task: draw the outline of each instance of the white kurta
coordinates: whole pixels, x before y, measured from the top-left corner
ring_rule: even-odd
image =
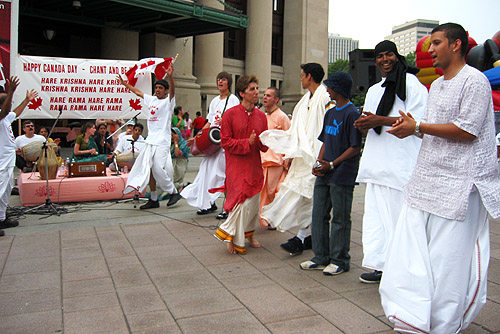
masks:
[[[221,193],[217,192],[212,194],[208,192],[209,189],[223,187],[225,180],[225,168],[226,164],[224,151],[221,147],[219,151],[211,155],[204,156],[200,165],[198,173],[193,183],[183,189],[181,196],[186,199],[187,204],[200,209],[209,209]],[[231,93],[226,107],[226,99],[220,99],[220,96],[216,96],[211,102],[209,108],[209,113],[207,117],[208,122],[213,126],[220,127],[223,112],[225,106],[227,110],[240,103],[239,99]]]
[[[16,147],[11,125],[11,123],[15,120],[16,116],[14,112],[9,112],[0,122],[0,142],[2,143],[0,146],[0,220],[4,220],[6,211],[14,182],[15,151]]]
[[[262,216],[268,223],[282,231],[288,230],[295,227],[306,228],[311,224],[312,210],[312,198],[315,178],[312,174],[312,167],[317,157],[322,144],[317,138],[321,132],[325,113],[325,106],[329,103],[330,98],[325,86],[320,84],[311,99],[310,92],[307,92],[297,104],[294,109],[290,128],[286,131],[278,130],[267,130],[260,135],[261,142],[278,154],[285,154],[285,158],[294,158],[285,179],[280,185],[280,189],[272,203],[263,207]]]
[[[365,205],[362,236],[364,257],[362,265],[370,269],[383,270],[388,243],[392,236],[404,199],[402,188],[409,180],[416,162],[422,140],[413,135],[402,140],[386,132],[389,127],[383,126],[379,135],[372,128],[368,132],[358,171],[357,182],[366,183]],[[417,77],[411,74],[406,74],[406,102],[396,96],[394,105],[388,115],[390,117],[400,117],[399,110],[410,113],[419,121],[424,115],[426,109],[428,93],[426,88],[418,81]],[[385,80],[385,79],[369,88],[365,101],[364,110],[375,113],[385,90],[382,86]]]

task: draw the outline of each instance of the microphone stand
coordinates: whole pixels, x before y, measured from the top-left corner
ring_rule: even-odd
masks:
[[[137,113],[136,115],[131,118],[115,131],[106,138],[107,139],[109,139],[110,138],[124,127],[127,125],[130,120],[134,119],[136,120],[138,115],[142,114],[141,113],[142,112]]]
[[[48,147],[47,143],[60,117],[62,113],[62,109],[59,109],[59,113],[49,132],[48,136],[45,142],[43,143],[42,150],[44,150],[45,156],[44,158],[45,162],[46,187],[46,195],[47,197],[44,204],[39,205],[29,209],[23,213],[28,213],[32,211],[37,210],[37,213],[45,213],[38,211],[38,209],[47,210],[47,214],[51,215],[56,214],[58,217],[61,214],[56,206],[52,202],[50,198],[50,192],[48,172],[48,157],[47,153]],[[62,208],[59,209],[62,211]]]
[[[134,190],[134,195],[133,199],[129,199],[118,201],[118,203],[126,203],[132,201],[134,204],[134,208],[136,208],[140,200],[138,191],[135,188]],[[133,166],[135,163],[136,158],[135,155],[135,148],[134,143],[135,145],[136,140],[132,139],[127,139],[127,141],[130,141],[132,146],[132,148]],[[118,171],[118,167],[116,167],[117,169]]]

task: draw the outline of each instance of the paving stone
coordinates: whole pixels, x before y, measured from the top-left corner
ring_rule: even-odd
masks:
[[[102,257],[94,257],[90,258],[70,259],[65,259],[62,261],[63,281],[74,281],[81,280],[94,279],[108,277],[109,273],[106,265]]]
[[[109,308],[87,310],[74,312],[64,312],[64,334],[84,334],[105,332],[127,333],[128,331],[122,311],[120,307],[107,307]]]
[[[177,273],[170,275],[159,275],[153,277],[153,282],[163,296],[173,293],[177,293],[181,291],[194,291],[218,288],[222,288],[222,285],[214,278],[212,274],[205,269],[201,269],[199,270],[181,273]]]
[[[208,266],[214,265],[245,262],[242,256],[231,254],[226,251],[225,245],[216,239],[212,236],[209,237],[213,238],[217,242],[213,245],[195,246],[189,247],[189,250],[203,265]]]
[[[128,238],[130,236],[140,235],[153,234],[155,235],[168,232],[164,226],[160,223],[157,222],[153,223],[147,223],[128,225],[122,225],[122,229]]]
[[[185,237],[181,238],[181,242],[184,246],[188,248],[200,246],[211,245],[220,245],[220,241],[216,239],[213,235],[206,233],[204,235],[189,237]]]
[[[10,250],[12,242],[13,242],[14,238],[14,236],[10,236],[6,235],[6,236],[0,238],[0,254],[5,253],[6,253]]]
[[[125,257],[135,256],[136,255],[134,250],[127,241],[116,241],[118,242],[113,242],[103,243],[102,246],[102,250],[105,257],[109,259],[110,258]]]
[[[152,234],[128,235],[128,240],[133,247],[140,247],[155,246],[162,245],[177,244],[181,243],[175,238],[174,238],[172,234],[165,230],[166,231],[158,234]]]
[[[62,313],[60,309],[58,310],[53,310],[40,312],[28,313],[4,316],[0,316],[0,333],[5,334],[35,333],[62,333],[63,328],[62,319]]]
[[[118,294],[120,303],[126,315],[156,311],[165,310],[167,309],[154,286],[152,284],[148,285],[133,286],[124,288],[117,288],[116,290]]]
[[[142,261],[148,273],[153,276],[161,275],[184,272],[200,270],[204,267],[192,256],[185,256],[181,257],[175,257],[152,259],[146,259]]]
[[[9,258],[4,267],[3,275],[19,274],[24,273],[30,273],[46,271],[53,271],[60,270],[60,257],[43,257],[45,258],[23,259],[13,259]]]
[[[104,278],[74,281],[70,282],[63,282],[63,297],[68,298],[78,296],[83,296],[97,294],[101,294],[110,292],[114,292],[115,290],[111,277],[106,277]]]
[[[7,292],[0,293],[0,316],[38,312],[52,310],[61,310],[61,290],[58,288],[48,288],[50,289],[45,289],[25,291]]]
[[[132,332],[132,334],[166,334],[164,333],[173,334],[180,334],[182,333],[178,326],[176,325],[172,325],[170,326],[156,327]]]
[[[110,270],[114,283],[116,287],[124,287],[131,286],[144,285],[151,284],[151,281],[144,268],[141,264],[131,264],[127,265],[125,264],[123,265],[116,265],[110,266]]]
[[[193,291],[181,291],[177,293],[168,294],[162,297],[166,302],[169,309],[176,320],[196,316],[210,314],[217,312],[222,312],[231,311],[239,309],[243,309],[243,305],[232,295],[225,289],[220,288],[203,290]]]
[[[60,249],[59,242],[54,242],[52,243],[37,243],[29,245],[13,245],[10,251],[9,256],[10,259],[29,259],[45,257],[60,257]]]
[[[320,285],[318,286],[314,286],[292,291],[293,294],[302,301],[307,304],[316,303],[318,302],[332,300],[342,298],[342,296],[336,293],[324,286]]]
[[[287,266],[283,268],[270,269],[261,271],[266,275],[269,276],[272,280],[286,289],[290,291],[294,291],[317,286],[320,286],[320,284],[306,275],[303,270],[291,268],[290,266]]]
[[[285,321],[271,323],[267,324],[267,326],[273,334],[291,334],[295,333],[299,334],[304,333],[322,333],[341,334],[342,332],[337,328],[320,316],[316,315],[317,316],[311,316],[298,319],[293,319]]]
[[[61,240],[61,247],[62,249],[69,248],[82,248],[86,247],[91,248],[100,249],[100,246],[97,238],[95,237],[96,236],[87,238],[79,239],[71,239]]]
[[[113,293],[98,294],[92,295],[80,296],[68,298],[63,299],[63,304],[64,312],[71,312],[87,310],[103,308],[114,307],[119,306],[118,300],[116,295],[113,291]]]
[[[251,264],[256,268],[260,270],[272,269],[281,268],[285,268],[289,266],[284,263],[277,257],[263,247],[255,249],[249,247],[248,253],[244,256],[244,259]]]
[[[379,284],[366,284],[360,283],[360,287],[358,290],[347,292],[341,294],[343,297],[359,307],[365,311],[375,316],[375,317],[384,316],[384,312],[381,304],[380,295],[378,291]]]
[[[96,233],[94,228],[80,228],[78,229],[74,229],[62,230],[60,233],[60,237],[62,242],[69,240],[79,239],[96,238]]]
[[[179,244],[168,244],[166,245],[160,245],[141,247],[135,247],[135,251],[137,255],[141,260],[150,259],[173,257],[189,256],[191,255],[185,247]]]
[[[368,313],[364,311],[355,305],[348,301],[343,299],[338,299],[319,303],[311,304],[311,307],[315,310],[344,333],[362,334],[363,333],[375,333],[379,331],[390,329],[387,325]],[[349,318],[349,322],[345,320]]]
[[[500,304],[494,303],[496,302],[487,301],[486,305],[482,309],[477,317],[473,322],[489,330],[490,331],[495,333],[500,331],[500,322],[499,318],[500,312]]]
[[[289,292],[275,284],[266,286],[244,289],[245,284],[242,280],[242,289],[233,292],[240,301],[256,316],[264,323],[268,323],[299,318],[316,315],[312,309],[304,304]]]
[[[131,332],[135,332],[143,330],[168,327],[171,326],[177,326],[172,316],[168,310],[164,310],[162,311],[157,311],[145,313],[133,314],[127,315],[127,319],[130,327]]]
[[[124,242],[128,241],[123,231],[119,227],[115,227],[117,228],[107,230],[96,228],[96,232],[98,240],[102,243],[113,242]]]
[[[5,292],[25,291],[55,288],[59,288],[60,290],[61,284],[60,271],[58,270],[56,271],[51,271],[32,273],[27,273],[11,275],[3,275],[0,279],[0,291]]]
[[[184,334],[213,333],[235,333],[248,334],[246,333],[258,334],[271,333],[247,310],[239,310],[193,317],[185,319],[180,319],[178,322]]]
[[[252,275],[256,275],[260,272],[250,264],[246,262],[239,262],[237,263],[233,263],[220,265],[208,266],[207,269],[211,271],[218,279],[237,277]]]
[[[219,280],[227,289],[231,291],[240,290],[242,287],[242,280],[243,280],[245,288],[250,288],[271,285],[275,284],[270,278],[263,274],[257,274],[255,275],[250,275],[242,277],[235,277],[223,278]]]
[[[72,248],[65,248],[61,249],[61,256],[63,260],[78,259],[82,258],[95,257],[104,256],[100,247],[94,247],[96,246],[92,247]]]

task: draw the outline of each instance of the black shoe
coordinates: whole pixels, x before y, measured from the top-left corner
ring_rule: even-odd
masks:
[[[303,245],[303,249],[305,250],[312,249],[312,236],[310,235],[308,236],[304,239]]]
[[[224,212],[219,213],[216,217],[216,219],[221,220],[227,219],[228,215],[227,213],[223,211]]]
[[[205,215],[210,213],[209,209],[201,209],[197,211],[197,214],[200,215]]]
[[[13,227],[15,227],[19,225],[19,222],[10,218],[7,218],[2,221],[0,221],[0,229],[8,228]]]
[[[19,191],[17,187],[13,187],[11,191],[11,195],[19,195]]]
[[[5,235],[5,232],[2,230],[0,230],[0,237]]]
[[[302,253],[304,249],[302,241],[297,237],[295,235],[294,237],[288,240],[287,242],[280,245],[281,248],[290,253],[290,255],[298,255]]]
[[[175,193],[174,195],[173,193],[169,200],[167,204],[167,207],[171,206],[177,203],[182,197],[179,193]]]
[[[363,283],[372,284],[379,283],[381,280],[382,275],[382,271],[378,271],[376,270],[370,273],[364,273],[360,275],[359,280]]]
[[[212,212],[214,212],[218,209],[215,203],[213,203],[209,209],[206,210],[211,213]]]
[[[141,210],[153,208],[159,208],[159,201],[154,201],[150,199],[149,199],[147,203],[141,206],[140,207]]]

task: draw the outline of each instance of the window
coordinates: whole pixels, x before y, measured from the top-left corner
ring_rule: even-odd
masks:
[[[272,45],[271,64],[281,66],[283,63],[283,33],[284,11],[284,0],[274,0],[272,26]]]
[[[228,31],[224,32],[224,57],[229,58],[241,60],[245,60],[246,38],[246,29],[241,30],[236,30]],[[225,2],[229,5],[235,8],[243,11],[243,14],[246,14],[247,4],[247,0],[226,0]],[[225,10],[230,11],[226,6]]]

